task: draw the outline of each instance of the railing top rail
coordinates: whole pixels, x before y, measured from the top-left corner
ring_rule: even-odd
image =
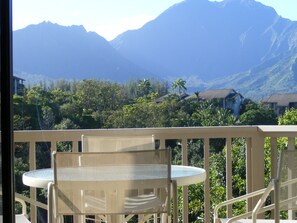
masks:
[[[132,135],[137,136],[154,135],[156,139],[161,138],[171,139],[192,138],[214,138],[243,137],[264,136],[279,137],[283,136],[292,137],[297,137],[297,126],[279,126],[275,125],[267,126],[260,125],[262,126],[222,126],[200,127],[181,127],[159,128],[132,128],[110,129],[82,129],[60,130],[37,130],[15,131],[15,142],[21,142],[50,141],[54,140],[59,141],[79,141],[82,134],[88,135],[109,136],[121,136]]]
[[[292,137],[297,137],[297,125],[260,125],[258,127],[259,131],[261,131],[262,132],[264,136],[269,136],[274,137],[272,136],[279,137],[283,136]]]
[[[188,138],[203,138],[207,137],[212,138],[240,137],[246,137],[251,136],[257,133],[257,126],[214,126],[210,127],[181,127],[159,128],[139,128],[105,129],[92,129],[58,130],[39,130],[19,131],[15,131],[15,141],[24,141],[22,142],[31,141],[36,141],[37,138],[43,141],[49,141],[54,138],[60,141],[67,141],[80,140],[81,134],[89,135],[112,136],[119,136],[132,135],[136,136],[149,135],[154,135],[156,138],[177,139],[185,137]]]

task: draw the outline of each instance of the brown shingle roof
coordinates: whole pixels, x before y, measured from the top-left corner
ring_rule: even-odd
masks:
[[[218,90],[208,90],[199,94],[199,97],[206,100],[216,99],[225,98],[229,96],[232,96],[238,93],[234,90],[232,89],[220,89]]]
[[[276,103],[278,107],[279,106],[289,106],[290,103],[297,103],[297,94],[274,94],[269,97],[269,98],[262,100],[262,103]]]

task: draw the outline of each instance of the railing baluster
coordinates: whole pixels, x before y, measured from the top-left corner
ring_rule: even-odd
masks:
[[[162,149],[166,148],[166,144],[165,139],[164,137],[160,137],[159,140],[160,140],[160,144],[159,148]]]
[[[278,152],[277,149],[277,138],[275,137],[271,137],[270,139],[271,155],[271,178],[275,178],[276,177],[277,169]]]
[[[210,185],[209,175],[210,171],[209,158],[209,153],[210,147],[209,142],[209,138],[204,138],[204,168],[206,171],[207,176],[204,185],[204,219],[206,223],[210,223]]]
[[[295,148],[295,138],[293,137],[288,137],[288,150],[294,150]],[[291,220],[295,219],[295,211],[293,210],[288,210],[288,219]],[[294,194],[295,190],[294,189],[296,188],[292,188],[292,184],[289,188],[288,186],[288,197],[290,197]],[[296,175],[296,173],[293,173],[289,168],[288,173],[288,179],[293,179]],[[288,166],[292,166],[292,164],[288,164]],[[293,161],[289,159],[289,162],[291,162]]]
[[[278,153],[277,148],[277,139],[276,137],[272,137],[270,138],[271,156],[271,179],[276,178],[277,170]],[[271,203],[274,203],[275,199],[274,198],[274,193],[271,193]],[[274,216],[274,210],[271,211],[271,216]]]
[[[31,170],[35,170],[36,168],[36,143],[35,141],[31,141],[30,143],[29,141],[29,169]],[[37,221],[37,207],[32,204],[30,204],[30,215],[31,221],[32,223],[36,223]],[[34,200],[36,200],[36,188],[34,188],[30,187],[30,198]]]
[[[232,199],[232,166],[231,149],[231,138],[227,138],[226,141],[226,196],[227,200]],[[232,217],[232,205],[228,205],[227,208],[227,217],[230,218]]]
[[[188,186],[183,186],[183,192],[182,190],[183,200],[183,222],[188,222]],[[182,165],[188,166],[188,151],[187,138],[183,138],[181,143],[182,147]]]
[[[78,152],[78,141],[72,141],[72,152]]]
[[[250,137],[249,137],[247,138],[246,139],[246,193],[248,193],[252,192],[252,166],[251,155],[252,141]],[[246,207],[247,211],[252,211],[253,207],[252,204],[252,200],[250,197],[248,200],[247,198],[247,203]]]
[[[51,143],[51,154],[50,155],[55,151],[57,150],[57,141],[55,140],[53,140],[49,143]]]

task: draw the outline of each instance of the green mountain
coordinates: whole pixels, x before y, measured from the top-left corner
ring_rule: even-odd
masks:
[[[141,29],[128,31],[115,38],[111,43],[123,56],[141,67],[151,71],[155,74],[170,79],[175,79],[182,76],[193,86],[196,84],[194,79],[207,82],[248,70],[270,59],[297,49],[297,22],[280,17],[273,8],[264,5],[254,0],[226,0],[219,2],[211,2],[207,0],[185,0],[169,8],[161,14],[155,19],[146,24]]]
[[[23,78],[27,81],[31,82],[30,77],[40,77],[44,79],[72,79],[99,78],[105,80],[123,82],[132,78],[142,78],[147,76],[140,76],[149,73],[132,63],[122,56],[101,36],[94,32],[87,32],[83,26],[63,26],[49,22],[44,22],[34,25],[30,25],[22,29],[14,31],[13,36],[13,44],[14,74]]]
[[[217,79],[204,85],[204,88],[208,89],[223,88],[233,88],[240,92],[244,97],[259,100],[269,96],[274,93],[297,93],[297,53],[291,52],[284,55],[281,55],[272,59],[268,60],[257,66],[245,72],[238,73],[221,79]]]

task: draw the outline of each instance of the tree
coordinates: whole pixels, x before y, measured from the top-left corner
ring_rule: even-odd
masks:
[[[279,125],[297,125],[297,109],[293,108],[291,108],[291,109],[285,112],[285,114],[279,117],[278,122]]]
[[[73,122],[73,121],[67,118],[64,118],[60,123],[55,125],[54,128],[55,129],[77,129],[80,127],[74,123]]]
[[[204,101],[199,103],[197,109],[191,116],[192,127],[193,126],[223,126],[232,125],[236,124],[236,119],[230,111],[226,109],[222,108],[221,108],[210,101]]]
[[[152,92],[152,86],[150,80],[146,79],[142,79],[144,80],[140,80],[138,83],[137,88],[137,94],[138,96],[142,96],[147,95]]]
[[[33,106],[28,105],[26,98],[23,96],[13,95],[13,99],[14,113],[13,120],[14,130],[27,130],[32,129],[32,126],[36,126],[36,123],[34,123],[34,119],[32,119],[32,115],[33,117],[35,113],[35,110]]]
[[[125,105],[120,109],[113,112],[111,114],[107,119],[104,128],[132,128],[159,127],[160,111],[159,113],[158,105],[154,101],[156,97],[156,93],[152,93],[148,95],[138,98],[135,103],[131,104]]]
[[[194,93],[196,96],[198,102],[200,99],[200,92],[199,91],[195,91]]]
[[[42,109],[42,120],[41,129],[49,129],[47,130],[53,129],[55,122],[55,115],[52,108],[48,106],[43,106]]]
[[[257,103],[248,98],[245,98],[241,106],[240,113],[241,114],[242,114],[247,111],[250,110],[254,109],[255,110],[259,109],[260,105]]]
[[[277,123],[277,118],[275,113],[271,109],[259,108],[260,109],[255,109],[249,110],[240,115],[239,120],[242,125],[276,125]]]
[[[172,89],[174,90],[178,89],[178,93],[180,94],[184,94],[185,93],[187,89],[185,85],[186,85],[186,81],[181,78],[180,78],[176,80],[175,80],[172,85]]]

